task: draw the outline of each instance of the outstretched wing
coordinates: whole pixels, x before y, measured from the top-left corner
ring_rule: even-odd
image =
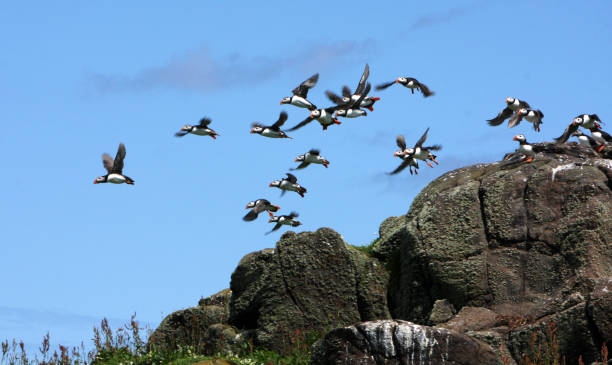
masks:
[[[369,66],[370,65],[366,64],[365,68],[357,87],[355,94],[358,95],[362,93],[366,85],[366,82],[369,76]]]
[[[293,211],[289,214],[289,216],[291,219],[299,217],[299,214],[297,212]]]
[[[255,209],[251,209],[243,218],[244,221],[251,221],[255,220],[258,216],[258,212],[255,211]]]
[[[390,82],[378,85],[375,89],[378,90],[382,90],[387,88],[391,86],[397,82],[394,81],[392,81]]]
[[[327,90],[325,94],[332,102],[338,105],[344,105],[346,104],[341,97],[331,91]],[[350,98],[350,95],[349,96]]]
[[[265,234],[267,235],[279,229],[282,225],[281,223],[277,223],[272,230],[266,233]]]
[[[514,113],[510,118],[508,122],[508,128],[511,128],[517,126],[521,122],[522,118],[523,118],[521,114],[517,112],[518,113]]]
[[[315,86],[318,80],[319,74],[317,73],[312,76],[308,79],[303,82],[297,87],[292,91],[293,94],[301,97],[306,98],[308,93],[309,89]]]
[[[112,157],[106,153],[105,152],[102,156],[102,159],[104,167],[107,171],[109,173],[111,173],[113,168],[114,161]]]
[[[320,154],[320,150],[316,149],[312,149],[307,152],[312,155],[317,156]]]
[[[295,126],[285,131],[290,132],[296,130],[302,127],[311,122],[311,121],[315,119],[311,117],[306,118],[306,119]]]
[[[430,151],[438,151],[442,149],[442,145],[437,144],[435,145],[426,147],[422,147],[423,150]]]
[[[204,117],[199,122],[199,127],[206,127],[211,123],[211,119]]]
[[[402,162],[396,169],[389,173],[386,173],[390,175],[396,174],[400,172],[404,169],[411,164],[411,158],[407,158],[402,161]]]
[[[567,141],[571,135],[573,133],[578,129],[578,125],[573,123],[571,123],[565,130],[561,136],[553,139],[558,143],[563,143]]]
[[[289,173],[287,173],[285,174],[289,177],[287,177],[287,181],[288,181],[293,184],[297,183],[297,178],[293,175]]]
[[[511,109],[507,107],[507,108],[503,109],[496,117],[488,120],[487,121],[490,126],[497,126],[503,123],[505,119],[509,118],[513,113]]]
[[[433,92],[424,84],[417,81],[418,83],[419,88],[421,91],[424,97],[428,97],[434,95],[434,92]]]
[[[415,149],[421,147],[422,147],[422,145],[425,141],[426,140],[429,129],[429,126],[424,133],[416,143],[414,147]]]
[[[345,97],[349,97],[349,99],[352,95],[352,93],[349,87],[345,85],[342,89],[342,95]]]
[[[294,169],[294,168],[289,169],[291,170],[295,170],[302,169],[306,167],[311,163],[307,162],[303,161],[305,162],[303,162]]]
[[[358,109],[365,98],[369,92],[371,88],[371,84],[369,83],[368,83],[358,99],[351,105],[351,108],[356,109]]]
[[[406,149],[407,147],[405,139],[403,135],[398,135],[396,138],[396,143],[397,145],[402,151]]]
[[[272,126],[273,129],[279,129],[286,121],[288,117],[288,114],[284,111],[282,111],[279,116],[279,118]]]
[[[126,156],[126,151],[125,147],[123,143],[120,143],[114,162],[112,170],[109,172],[121,174],[123,169],[125,154]]]

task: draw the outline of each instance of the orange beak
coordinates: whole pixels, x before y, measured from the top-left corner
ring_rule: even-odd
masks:
[[[518,141],[517,137],[516,136],[514,137],[513,138],[514,141]]]
[[[395,80],[395,83],[399,83],[399,78]]]
[[[97,179],[95,179],[93,183],[96,184],[98,183]]]
[[[273,187],[273,186],[270,182],[269,187]]]
[[[251,134],[255,133],[253,129],[251,129],[250,132]]]
[[[277,209],[280,209],[280,207],[278,206],[273,206]]]

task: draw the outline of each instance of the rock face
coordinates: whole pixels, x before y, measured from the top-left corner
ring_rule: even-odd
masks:
[[[393,317],[426,324],[435,300],[446,299],[456,308],[485,307],[499,315],[515,319],[514,325],[530,324],[532,330],[541,330],[547,320],[554,320],[566,338],[559,337],[563,351],[568,357],[568,363],[575,363],[581,353],[586,363],[595,360],[594,351],[604,342],[610,343],[610,296],[595,294],[594,290],[612,277],[612,162],[575,143],[553,144],[535,144],[536,158],[532,163],[506,163],[480,164],[449,172],[432,182],[415,198],[408,214],[385,221],[381,227],[381,236],[373,252],[394,265],[389,297]],[[518,359],[525,348],[512,345],[513,356]],[[516,339],[521,336],[516,333],[509,336]]]
[[[312,365],[387,365],[430,364],[434,365],[443,364],[468,365],[498,365],[498,357],[494,350],[488,345],[471,337],[448,330],[417,325],[410,322],[399,320],[384,320],[359,323],[353,326],[336,329],[327,333],[323,339],[314,346],[311,361]]]
[[[252,253],[242,259],[232,276],[230,285],[232,292],[229,323],[241,330],[254,330],[254,344],[282,353],[288,352],[296,341],[304,342],[305,337],[320,335],[330,329],[366,320],[390,318],[386,300],[386,285],[389,276],[381,264],[347,245],[338,233],[325,227],[313,232],[306,232],[298,234],[291,232],[284,233],[275,248]]]

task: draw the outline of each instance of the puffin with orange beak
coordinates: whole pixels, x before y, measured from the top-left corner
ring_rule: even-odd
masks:
[[[497,126],[503,123],[504,121],[512,116],[514,112],[518,112],[521,108],[530,109],[531,107],[527,102],[511,97],[507,97],[506,102],[507,106],[495,117],[486,121],[491,126]],[[511,128],[517,125],[521,120],[517,118],[514,118],[509,121],[508,127]]]
[[[295,212],[291,212],[289,215],[273,216],[269,219],[269,223],[276,223],[272,230],[266,233],[266,235],[271,233],[279,229],[283,225],[288,225],[292,227],[297,227],[303,224],[293,218],[298,218],[299,214]]]
[[[349,104],[358,100],[365,89],[367,80],[369,76],[369,66],[370,65],[366,64],[365,68],[357,87],[353,94],[348,86],[343,86],[342,91],[343,97],[340,97],[334,93],[328,90],[326,94],[331,101],[340,106],[345,106]],[[359,107],[369,109],[370,111],[374,111],[373,104],[377,101],[381,99],[377,97],[371,97],[367,96],[360,104]]]
[[[327,169],[330,162],[320,155],[320,151],[316,149],[312,149],[304,154],[298,156],[295,160],[295,162],[302,162],[297,168],[291,170],[303,169],[312,163],[317,164],[322,164]]]
[[[190,133],[195,135],[204,136],[211,136],[214,140],[218,134],[207,126],[212,122],[209,118],[204,117],[200,120],[198,125],[194,126],[187,124],[183,126],[179,132],[175,133],[175,137],[182,137]]]
[[[561,136],[553,139],[558,143],[566,142],[573,133],[577,131],[580,126],[587,129],[595,128],[599,130],[601,127],[600,125],[601,121],[596,114],[583,114],[574,118],[572,122],[565,130]]]
[[[268,213],[271,217],[273,216],[272,212],[277,212],[280,208],[279,206],[272,205],[268,200],[264,199],[257,199],[259,200],[249,202],[246,206],[246,209],[251,209],[243,218],[244,221],[252,221],[256,219],[261,212],[268,211]]]
[[[281,100],[279,104],[290,104],[298,107],[305,108],[311,110],[318,109],[314,104],[307,100],[307,96],[309,89],[315,86],[318,80],[319,74],[317,73],[306,80],[293,90],[292,91],[293,95],[290,97],[286,97]]]
[[[269,184],[269,187],[276,187],[282,190],[281,195],[282,197],[286,191],[293,191],[298,193],[302,198],[307,191],[308,190],[297,183],[297,178],[293,175],[289,173],[286,173],[287,177],[280,180],[275,180]]]
[[[122,171],[124,163],[123,161],[126,154],[126,150],[124,144],[120,143],[115,159],[114,159],[109,155],[105,153],[102,156],[103,164],[105,169],[107,170],[107,174],[99,177],[94,180],[93,184],[104,183],[110,183],[119,184],[124,183],[132,185],[134,184],[134,180],[127,176],[122,174]]]
[[[340,106],[328,107],[330,108],[312,110],[309,117],[295,126],[285,131],[290,132],[296,130],[306,125],[316,119],[321,125],[323,130],[325,130],[330,126],[334,124],[342,124],[333,115],[334,112],[340,108]]]
[[[513,140],[519,142],[519,147],[516,151],[524,155],[524,158],[520,161],[531,162],[532,162],[535,156],[535,152],[533,150],[533,146],[529,144],[526,140],[526,137],[522,134],[520,134],[513,137]]]
[[[434,95],[434,94],[425,84],[421,83],[416,79],[411,77],[402,77],[404,76],[398,78],[394,81],[383,84],[376,86],[376,90],[382,90],[387,88],[397,83],[402,85],[407,88],[411,89],[412,94],[414,94],[415,89],[421,92],[424,97],[428,97]]]
[[[288,117],[287,113],[284,111],[282,111],[279,116],[279,118],[273,125],[269,126],[265,126],[257,122],[253,123],[250,132],[252,134],[259,134],[265,137],[274,138],[291,138],[282,131],[281,132],[280,128],[286,121]]]

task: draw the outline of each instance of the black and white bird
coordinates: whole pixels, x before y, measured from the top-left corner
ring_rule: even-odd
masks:
[[[509,122],[509,126],[514,126],[518,125],[523,118],[529,122],[533,124],[534,131],[540,132],[540,128],[539,126],[543,123],[542,119],[545,115],[538,109],[534,110],[532,109],[520,108],[515,114],[511,116]]]
[[[514,136],[512,139],[519,142],[519,148],[515,151],[525,156],[521,159],[521,163],[523,161],[528,162],[532,162],[535,156],[535,152],[533,150],[533,146],[529,144],[526,140],[526,137],[522,134],[521,134]]]
[[[350,104],[344,106],[337,110],[335,116],[338,117],[354,118],[367,115],[367,112],[359,108],[362,102],[370,91],[371,86],[369,82],[360,96],[357,100]]]
[[[292,91],[293,95],[290,97],[286,97],[281,100],[279,104],[290,104],[298,107],[305,108],[312,110],[317,109],[314,104],[307,100],[307,96],[309,89],[315,86],[318,80],[319,74],[317,73],[306,80],[293,90]]]
[[[591,136],[594,140],[598,142],[600,145],[597,151],[600,152],[607,146],[612,144],[612,136],[606,132],[596,127],[592,127],[594,128],[590,128]]]
[[[414,173],[418,175],[418,164],[417,160],[410,156],[405,153],[407,147],[405,139],[403,135],[398,135],[396,139],[396,143],[401,150],[394,152],[394,156],[402,159],[402,163],[393,171],[389,173],[390,175],[398,173],[407,167],[409,167],[410,175],[414,174],[412,168],[415,167]]]
[[[273,216],[272,212],[277,212],[280,208],[279,206],[272,205],[268,200],[264,199],[259,199],[250,202],[246,205],[246,209],[251,209],[243,218],[244,221],[252,221],[256,219],[261,212],[267,211],[271,217]]]
[[[252,128],[250,132],[252,134],[259,134],[265,137],[274,138],[291,138],[284,132],[279,129],[286,121],[288,117],[287,113],[284,111],[282,111],[279,116],[279,118],[273,125],[269,126],[264,126],[257,122],[252,124]]]
[[[577,131],[580,126],[587,129],[595,128],[600,129],[601,127],[600,125],[601,121],[596,114],[583,114],[574,118],[565,130],[561,136],[553,139],[558,143],[563,143],[567,141],[573,133]]]
[[[283,225],[288,225],[292,227],[296,227],[301,225],[302,223],[294,219],[300,215],[295,212],[291,212],[289,215],[273,216],[269,219],[269,223],[276,223],[272,230],[266,233],[266,235],[271,233],[279,229]]]
[[[495,117],[487,121],[490,126],[497,126],[503,123],[507,119],[511,117],[513,113],[518,112],[521,108],[530,109],[531,107],[527,102],[511,97],[507,97],[506,102],[507,106]],[[510,128],[516,126],[518,121],[509,121],[508,127]]]
[[[577,137],[578,140],[580,144],[585,146],[595,151],[601,151],[601,147],[602,147],[594,138],[585,134],[580,130],[579,129],[577,130],[570,135],[576,137]]]
[[[127,176],[122,173],[126,151],[124,144],[120,143],[116,156],[114,160],[111,156],[105,153],[102,155],[102,159],[104,167],[107,171],[107,174],[99,177],[94,180],[94,184],[103,183],[110,183],[119,184],[124,183],[132,185],[134,184],[134,180]]]
[[[190,133],[195,135],[204,136],[211,136],[214,140],[218,134],[207,126],[212,122],[209,118],[204,117],[200,120],[198,125],[193,126],[188,124],[184,125],[179,132],[175,133],[175,136],[182,137]]]
[[[326,91],[326,94],[331,101],[340,106],[344,106],[359,99],[365,88],[367,80],[369,76],[369,66],[370,65],[366,64],[365,68],[357,87],[353,94],[348,86],[344,86],[342,90],[343,98],[337,95],[331,91]],[[373,112],[373,104],[377,101],[381,99],[377,97],[370,97],[368,96],[360,103],[359,108],[366,108]]]
[[[394,155],[397,156],[412,157],[412,158],[424,161],[429,166],[433,168],[434,167],[428,160],[433,161],[437,166],[436,156],[430,151],[438,151],[442,149],[442,145],[436,145],[425,147],[422,146],[426,139],[429,130],[429,126],[424,133],[412,148],[408,148],[401,152],[397,151]],[[401,143],[398,141],[398,145]],[[398,138],[399,141],[399,135]]]
[[[421,83],[416,79],[411,77],[402,77],[404,76],[398,78],[394,81],[386,83],[376,86],[376,90],[382,90],[387,88],[397,83],[402,85],[407,88],[411,89],[412,94],[414,94],[415,89],[421,92],[424,97],[428,97],[434,95],[434,94],[425,84]]]
[[[276,180],[270,183],[268,187],[276,187],[282,190],[281,195],[282,197],[286,191],[293,191],[298,193],[302,198],[307,191],[308,190],[297,183],[297,178],[293,175],[289,173],[286,173],[287,177],[280,180]]]
[[[340,106],[328,107],[330,108],[318,109],[312,110],[309,117],[295,126],[285,131],[290,132],[296,130],[306,125],[316,119],[321,125],[324,131],[331,125],[336,124],[342,124],[333,116],[334,112],[340,108]]]
[[[320,155],[320,151],[316,149],[312,149],[304,154],[298,156],[295,160],[295,162],[302,162],[297,168],[291,170],[296,170],[306,168],[310,163],[318,164],[322,164],[327,169],[330,162]]]

